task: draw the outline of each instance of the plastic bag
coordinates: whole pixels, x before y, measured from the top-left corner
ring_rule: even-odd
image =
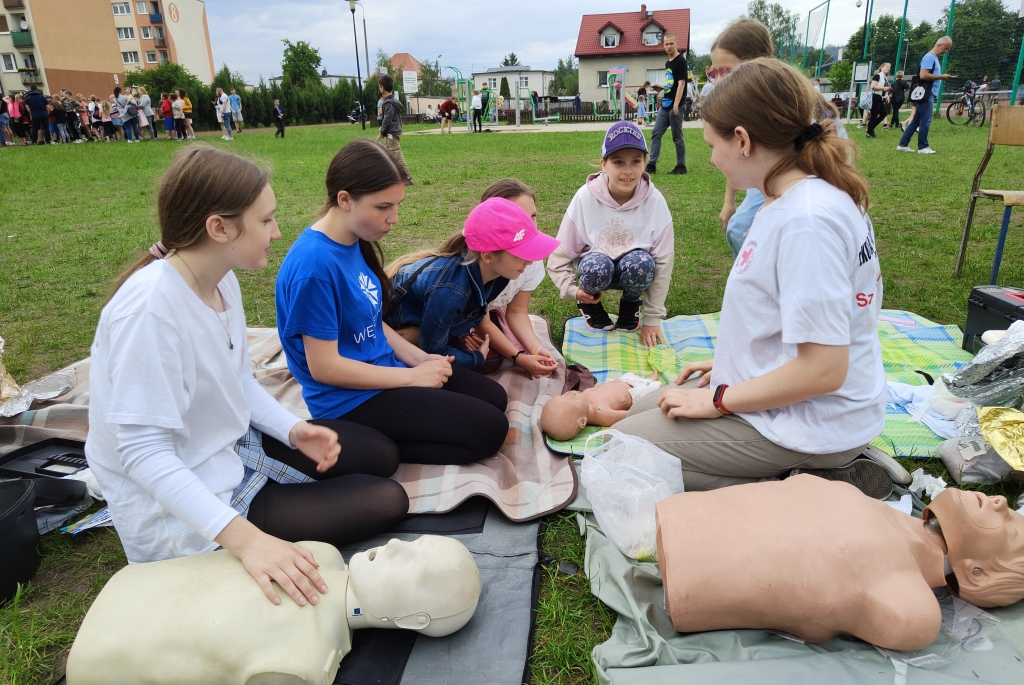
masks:
[[[684,490],[680,461],[645,440],[613,430],[604,430],[590,436],[586,442],[580,475],[581,482],[585,488],[595,516],[603,532],[623,554],[639,561],[657,561],[657,550],[655,505],[659,501]]]
[[[971,362],[956,372],[942,376],[946,386],[953,395],[969,400],[978,406],[1001,406],[1021,408],[1024,388],[1024,321],[1016,321],[1010,327],[1005,338],[982,349]]]
[[[946,440],[938,446],[937,451],[953,480],[960,484],[989,484],[998,482],[1008,477],[1011,471],[1010,466],[984,438],[980,437],[958,438]]]

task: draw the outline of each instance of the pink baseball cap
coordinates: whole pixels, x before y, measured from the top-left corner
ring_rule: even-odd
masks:
[[[539,231],[523,209],[509,199],[494,197],[486,200],[475,207],[469,215],[464,225],[463,234],[470,250],[477,252],[507,251],[519,258],[531,261],[539,261],[549,256],[559,245],[560,241]]]

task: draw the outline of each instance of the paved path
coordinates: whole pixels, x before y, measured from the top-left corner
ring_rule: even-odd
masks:
[[[518,127],[511,125],[491,125],[489,128],[490,132],[507,133],[571,132],[606,132],[612,123],[611,119],[607,121],[543,125],[525,124]],[[440,128],[427,130],[411,131],[402,135],[441,135]],[[687,121],[682,124],[683,128],[703,128],[703,121]],[[469,133],[465,125],[459,126],[452,126],[453,133],[464,134]],[[652,126],[646,126],[644,130],[651,130]],[[488,130],[486,125],[484,131]]]

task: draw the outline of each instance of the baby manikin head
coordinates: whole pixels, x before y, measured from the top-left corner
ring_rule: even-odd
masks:
[[[924,520],[937,519],[947,546],[947,556],[956,582],[950,581],[949,589],[962,600],[980,607],[995,607],[1008,606],[1024,598],[1024,516],[1010,509],[1005,496],[990,497],[978,492],[947,489],[938,495],[923,512]]]
[[[556,440],[566,441],[574,439],[586,425],[589,413],[589,403],[585,395],[577,390],[552,398],[543,407],[540,422],[541,429],[546,434]]]
[[[425,535],[411,542],[393,539],[385,545],[354,555],[349,562],[349,599],[347,609],[349,624],[352,629],[370,627],[411,629],[436,638],[457,631],[471,619],[477,605],[482,587],[479,572],[470,551],[460,542],[446,537]]]

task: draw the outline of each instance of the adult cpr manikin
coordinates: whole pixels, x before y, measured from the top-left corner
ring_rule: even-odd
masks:
[[[164,684],[253,685],[330,685],[351,645],[351,630],[366,627],[411,629],[432,636],[444,636],[461,628],[473,616],[481,590],[480,574],[469,551],[458,541],[440,536],[423,536],[410,543],[392,538],[387,544],[353,556],[347,569],[339,552],[331,545],[315,542],[297,543],[314,554],[329,592],[320,594],[320,603],[301,607],[284,595],[281,605],[271,603],[237,558],[225,550],[157,562],[132,565],[114,575],[89,609],[66,663],[68,685]]]
[[[802,474],[782,481],[745,484],[708,492],[680,493],[657,503],[658,557],[665,587],[667,607],[676,631],[690,632],[726,629],[774,629],[788,632],[817,644],[840,634],[849,634],[886,649],[919,650],[933,643],[941,626],[940,607],[931,589],[945,587],[966,602],[983,607],[1006,606],[1024,598],[1024,517],[1008,508],[1005,498],[947,489],[926,508],[923,522],[862,495],[854,486]]]

